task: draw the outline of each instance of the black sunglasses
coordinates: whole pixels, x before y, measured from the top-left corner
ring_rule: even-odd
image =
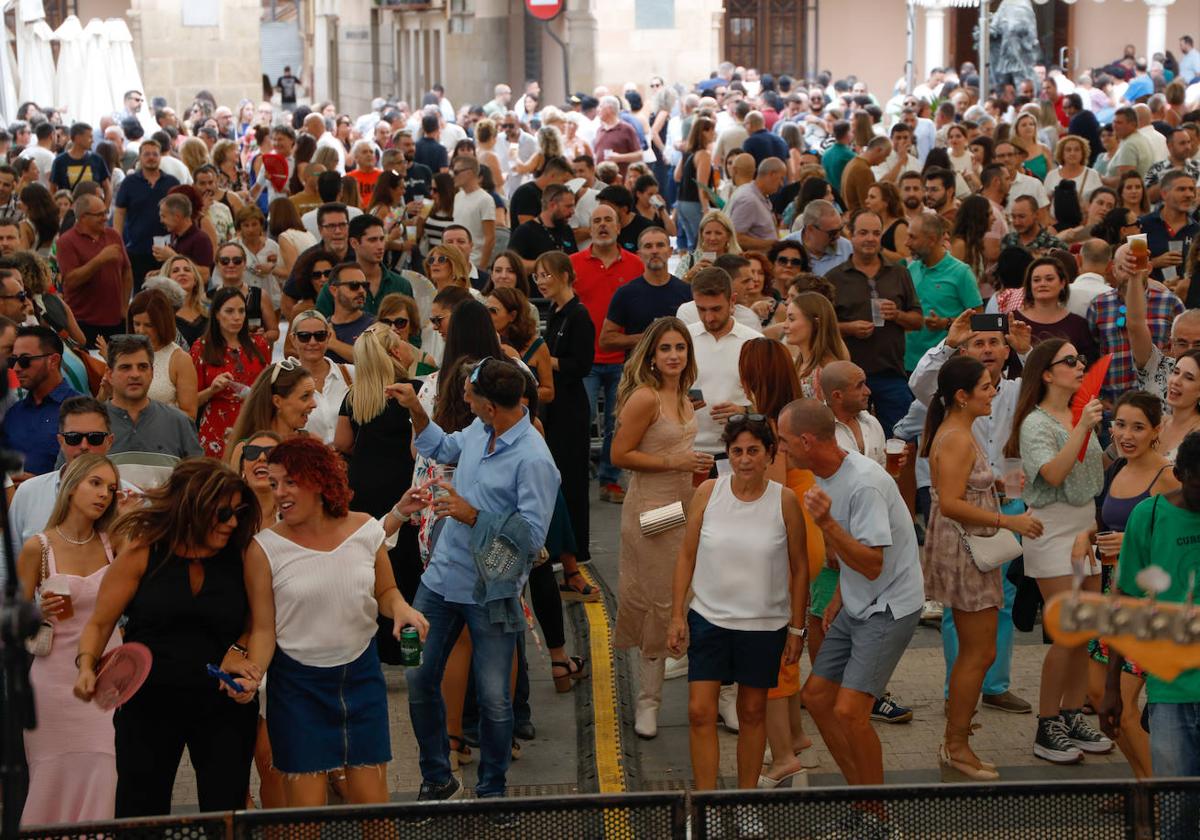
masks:
[[[775,260],[777,264],[800,268],[804,266],[804,262],[803,258],[794,258],[782,256],[777,256]]]
[[[1074,354],[1066,356],[1051,363],[1050,367],[1062,364],[1071,367],[1075,367],[1078,365],[1086,366],[1087,362],[1085,356],[1081,354]]]
[[[353,292],[363,291],[363,290],[367,289],[369,284],[365,281],[343,281],[333,284],[336,286],[347,289]]]
[[[219,523],[224,524],[235,518],[241,518],[249,511],[250,507],[248,504],[243,504],[236,507],[226,506],[219,507],[216,513],[216,518]]]
[[[24,289],[13,294],[6,294],[0,295],[0,299],[15,299],[22,302],[26,301],[29,297],[29,295]]]
[[[294,335],[299,343],[304,344],[311,341],[324,342],[329,338],[329,332],[326,330],[321,330],[317,331],[297,331]]]
[[[377,318],[378,322],[385,324],[395,329],[405,329],[409,326],[410,320],[406,317],[398,317],[391,319],[381,317]]]
[[[331,276],[333,272],[332,268],[328,269],[322,270],[312,270],[310,273],[310,277],[315,278],[327,278]]]
[[[267,445],[246,444],[243,448],[242,455],[242,462],[253,462],[265,457],[269,456],[270,452],[275,448],[277,444],[273,444]]]
[[[11,356],[10,360],[13,365],[18,368],[23,369],[30,367],[34,360],[45,358],[53,354],[45,353],[40,354],[23,354],[15,356]]]
[[[85,438],[90,446],[98,446],[102,445],[111,433],[102,431],[82,432],[66,432],[62,433],[63,440],[69,446],[79,446]]]
[[[220,257],[218,261],[222,265],[240,265],[244,263],[244,258],[235,256],[236,257]]]

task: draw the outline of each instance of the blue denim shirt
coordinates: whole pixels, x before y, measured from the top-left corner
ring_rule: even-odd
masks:
[[[49,472],[54,469],[59,452],[57,437],[60,406],[66,399],[80,395],[64,380],[46,396],[39,405],[34,400],[32,394],[28,394],[9,408],[3,419],[3,433],[0,444],[24,454],[25,470],[35,475]]]
[[[477,510],[495,514],[504,514],[516,511],[528,525],[532,544],[539,546],[544,543],[560,483],[560,474],[545,442],[532,425],[527,412],[521,420],[495,439],[494,451],[487,452],[494,430],[478,419],[461,431],[448,435],[432,421],[413,441],[419,453],[440,463],[457,464],[453,482],[456,492]],[[466,524],[447,518],[422,577],[423,584],[450,603],[477,604],[474,593],[479,576],[471,547],[472,528]]]

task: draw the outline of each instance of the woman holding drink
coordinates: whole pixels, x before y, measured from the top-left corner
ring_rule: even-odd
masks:
[[[1102,581],[1104,592],[1110,591],[1112,574],[1118,559],[1126,522],[1134,507],[1145,499],[1180,487],[1170,461],[1157,450],[1163,419],[1161,400],[1143,390],[1124,393],[1116,404],[1112,429],[1113,444],[1118,456],[1105,473],[1105,486],[1097,512],[1095,528],[1077,538],[1074,554],[1083,555],[1090,551],[1089,542],[1094,542],[1102,565]],[[1136,778],[1144,779],[1152,776],[1148,735],[1141,725],[1138,699],[1145,682],[1144,674],[1135,663],[1125,660],[1120,673],[1120,693],[1123,711],[1117,745],[1129,763]],[[1098,709],[1104,695],[1110,651],[1104,642],[1094,639],[1087,644],[1091,659],[1088,666],[1088,692]]]
[[[713,466],[714,456],[693,450],[697,426],[688,394],[697,372],[690,332],[679,319],[663,316],[649,326],[626,363],[618,391],[617,426],[612,445],[613,466],[632,472],[622,511],[619,589],[615,647],[640,649],[639,692],[636,703],[634,731],[640,738],[656,738],[667,651],[667,633],[672,607],[671,593],[675,562],[685,531],[677,526],[650,536],[642,535],[639,515],[680,501],[686,509],[693,495],[693,474],[707,475]]]
[[[25,747],[29,770],[29,787],[21,824],[40,825],[106,820],[113,818],[117,776],[111,711],[78,702],[70,695],[76,679],[75,657],[78,639],[94,608],[98,591],[114,556],[106,533],[117,513],[118,474],[113,464],[103,455],[88,453],[79,456],[66,468],[45,530],[27,541],[18,558],[18,573],[25,593],[40,589],[42,614],[53,628],[53,641],[48,655],[34,657],[29,676],[35,699],[38,727],[25,733]],[[108,651],[119,642],[115,634],[110,634],[103,648]]]

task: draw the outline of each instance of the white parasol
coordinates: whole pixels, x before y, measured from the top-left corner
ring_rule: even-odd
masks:
[[[104,22],[94,17],[83,30],[83,75],[78,81],[80,89],[80,100],[75,118],[89,124],[98,131],[99,120],[103,116],[112,114],[121,104],[114,102],[110,80],[109,49]]]
[[[76,15],[69,15],[53,33],[53,39],[60,42],[60,49],[56,70],[54,104],[65,111],[68,120],[78,119],[82,78],[84,73],[83,27]]]
[[[31,101],[47,107],[53,103],[55,90],[55,69],[51,44],[53,33],[46,21],[42,0],[21,0],[17,13],[17,58],[20,78],[19,97],[21,101]]]

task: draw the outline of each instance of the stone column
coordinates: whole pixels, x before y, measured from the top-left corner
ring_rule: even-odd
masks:
[[[1167,22],[1167,7],[1173,4],[1176,0],[1145,0],[1147,8],[1147,35],[1145,56],[1148,62],[1152,60],[1153,55],[1157,52],[1165,52],[1166,48]]]

